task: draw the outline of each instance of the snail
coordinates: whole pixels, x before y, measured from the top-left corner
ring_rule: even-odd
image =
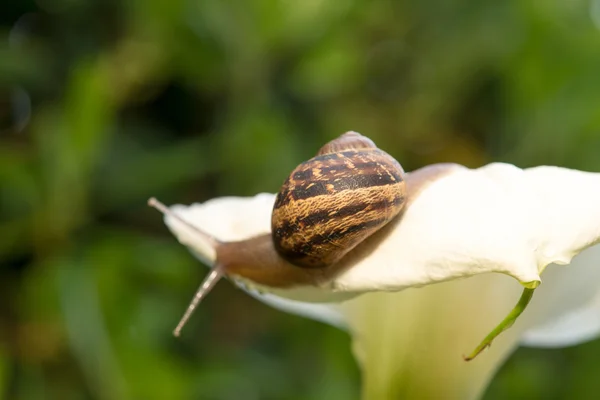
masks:
[[[294,169],[285,181],[276,197],[271,217],[271,233],[236,242],[222,242],[184,220],[154,198],[149,200],[149,205],[185,224],[214,248],[216,253],[216,262],[196,293],[188,308],[174,331],[177,337],[196,307],[222,277],[229,276],[240,277],[260,285],[273,288],[290,288],[298,286],[317,286],[332,279],[346,268],[348,263],[341,262],[352,250],[399,215],[408,202],[405,174],[401,166],[392,156],[377,148],[373,141],[355,132],[350,131],[324,145],[314,157],[302,163]],[[437,169],[425,168],[416,181],[424,182],[437,173]]]

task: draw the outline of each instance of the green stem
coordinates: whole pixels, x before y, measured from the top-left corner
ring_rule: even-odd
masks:
[[[504,331],[510,328],[525,309],[529,303],[533,295],[535,288],[527,288],[526,286],[517,304],[499,325],[496,326],[482,341],[469,356],[464,356],[464,361],[471,361],[485,349],[490,346],[493,340]]]

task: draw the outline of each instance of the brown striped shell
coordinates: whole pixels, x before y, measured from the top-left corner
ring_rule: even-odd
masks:
[[[395,159],[380,149],[369,139],[355,132],[347,132],[321,148],[315,157],[299,165],[286,180],[277,196],[272,215],[272,236],[275,248],[280,255],[297,266],[308,268],[321,268],[334,264],[366,238],[391,221],[403,209],[406,192],[403,169]]]

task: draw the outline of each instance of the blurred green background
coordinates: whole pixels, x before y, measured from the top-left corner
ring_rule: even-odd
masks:
[[[146,198],[156,196],[167,203],[190,203],[224,195],[249,195],[263,191],[276,191],[288,172],[328,140],[349,129],[367,134],[410,170],[435,162],[451,161],[474,167],[493,161],[511,162],[523,167],[545,163],[600,172],[600,1],[490,0],[468,1],[292,0],[3,0],[0,6],[0,397],[15,399],[358,399],[360,375],[350,351],[348,335],[328,326],[272,310],[225,283],[219,286],[196,314],[180,340],[170,334],[206,270],[169,234],[159,215],[145,206]],[[597,378],[600,340],[560,351],[520,349],[503,368],[486,393],[486,399],[521,398],[537,399],[598,398],[600,382]]]

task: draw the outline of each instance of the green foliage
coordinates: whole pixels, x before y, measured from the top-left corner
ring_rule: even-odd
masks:
[[[8,0],[0,8],[0,87],[0,394],[11,399],[240,399],[353,399],[359,395],[359,375],[345,334],[329,327],[270,309],[224,283],[205,302],[180,341],[169,335],[205,271],[168,233],[159,216],[144,204],[153,195],[168,203],[189,203],[223,195],[249,195],[261,191],[275,191],[293,166],[312,155],[321,144],[348,129],[366,133],[410,170],[432,162],[451,161],[475,167],[490,161],[507,161],[522,166],[551,164],[600,171],[600,35],[597,12],[585,2],[497,1],[325,1],[65,0],[26,1]],[[594,372],[600,346],[595,342],[572,349],[549,351],[520,350],[503,369],[488,391],[487,398],[577,398],[600,391]]]

